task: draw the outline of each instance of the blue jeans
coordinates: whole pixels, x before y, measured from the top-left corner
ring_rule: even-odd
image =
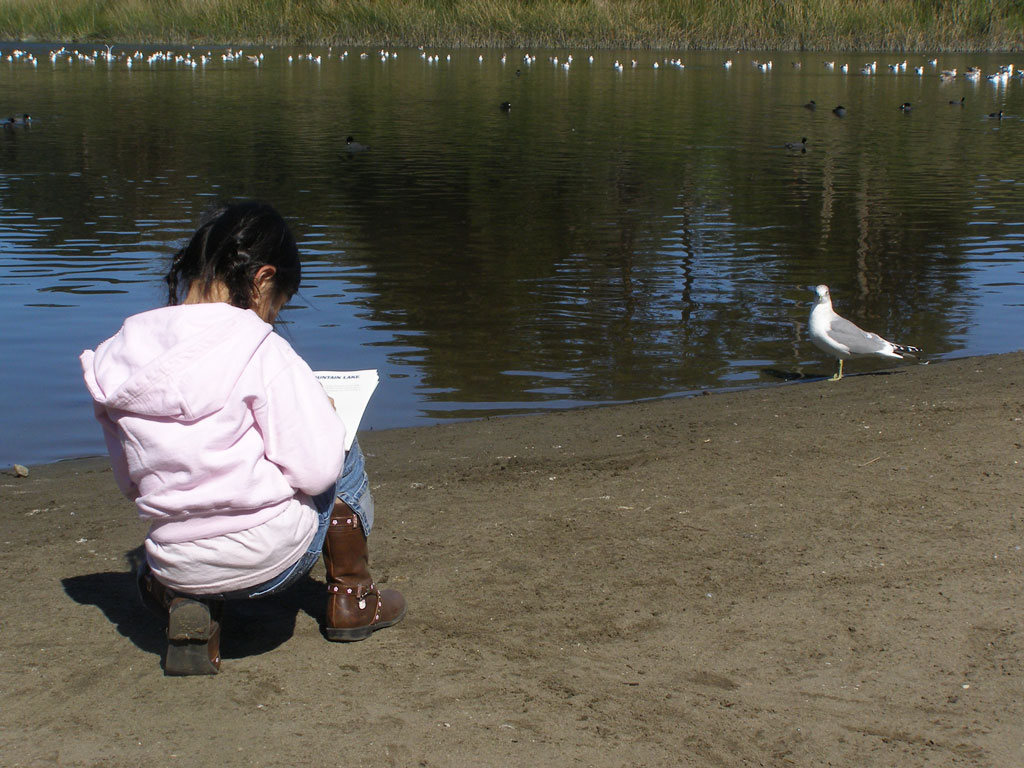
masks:
[[[364,534],[368,536],[373,524],[374,504],[365,469],[364,458],[357,438],[347,452],[341,475],[335,485],[312,498],[318,517],[318,529],[308,549],[297,561],[277,575],[258,585],[218,595],[203,595],[208,598],[229,600],[265,597],[284,590],[306,576],[320,558],[336,498],[340,498],[345,503],[356,513],[360,520]]]

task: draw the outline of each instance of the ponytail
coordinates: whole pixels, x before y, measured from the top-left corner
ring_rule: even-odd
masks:
[[[289,297],[297,291],[301,277],[300,259],[295,241],[285,221],[270,205],[256,201],[247,201],[221,206],[205,217],[187,245],[174,255],[166,279],[169,306],[180,304],[193,286],[197,285],[207,294],[218,281],[227,287],[231,305],[244,309],[253,305],[253,281],[260,268],[267,265],[275,267],[274,285],[277,292]]]

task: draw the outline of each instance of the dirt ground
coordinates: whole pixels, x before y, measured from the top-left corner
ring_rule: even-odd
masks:
[[[228,606],[221,674],[200,679],[163,676],[161,629],[135,599],[129,563],[145,532],[101,458],[33,467],[28,478],[0,475],[0,694],[0,761],[6,766],[726,766],[1024,766],[1024,636],[1021,623],[1024,472],[1024,353],[901,368],[893,372],[683,399],[364,434],[361,438],[378,507],[370,562],[378,582],[403,590],[410,604],[406,620],[357,644],[330,644],[322,638],[323,569],[282,597]]]

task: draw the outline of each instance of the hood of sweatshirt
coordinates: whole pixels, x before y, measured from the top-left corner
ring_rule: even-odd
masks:
[[[107,407],[149,417],[157,417],[188,422],[208,416],[222,407],[254,353],[273,330],[251,310],[243,310],[224,303],[203,303],[165,307],[129,317],[119,332],[96,349],[83,352],[80,358],[87,387],[96,402]]]

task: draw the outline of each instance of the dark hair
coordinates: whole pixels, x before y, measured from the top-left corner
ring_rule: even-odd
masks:
[[[166,280],[170,305],[180,304],[192,284],[196,282],[207,292],[217,280],[228,288],[231,305],[244,309],[252,307],[254,279],[258,270],[266,264],[275,267],[274,286],[279,295],[290,297],[298,290],[301,276],[301,267],[297,246],[287,224],[272,206],[258,201],[246,201],[220,206],[202,219],[199,227],[187,245],[174,255]]]

